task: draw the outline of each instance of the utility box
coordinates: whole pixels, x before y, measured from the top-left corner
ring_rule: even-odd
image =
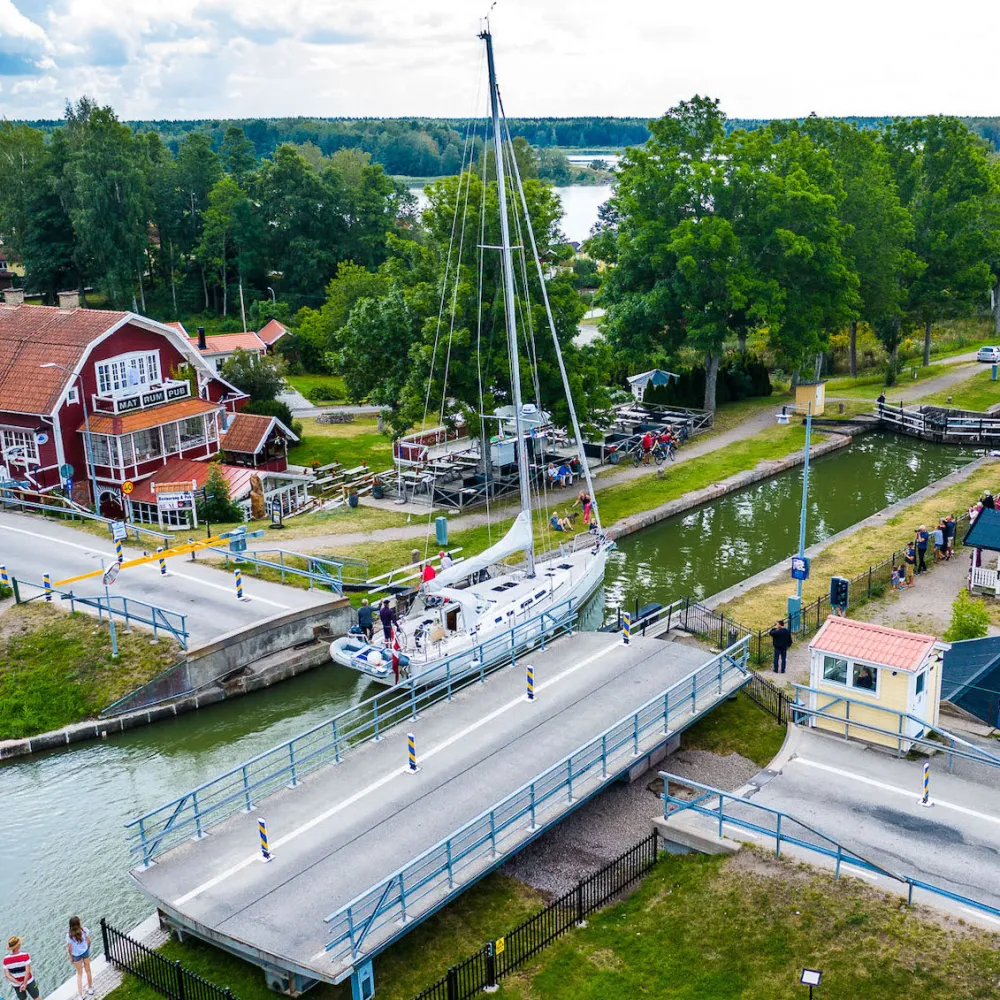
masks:
[[[815,381],[813,382],[799,382],[795,390],[795,407],[804,415],[812,403],[811,416],[822,416],[825,408],[825,381]]]
[[[448,544],[448,526],[447,517],[440,516],[435,519],[435,530],[436,544],[443,546]]]

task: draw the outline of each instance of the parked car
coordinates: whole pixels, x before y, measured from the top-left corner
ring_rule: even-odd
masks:
[[[987,346],[979,349],[977,356],[977,361],[991,363],[1000,363],[1000,346]]]

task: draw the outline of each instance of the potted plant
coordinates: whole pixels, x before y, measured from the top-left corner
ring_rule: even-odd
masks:
[[[374,478],[372,485],[372,495],[373,499],[380,500],[384,498],[384,488],[380,478]]]
[[[357,489],[352,487],[348,494],[348,505],[352,508],[358,507],[359,501]]]

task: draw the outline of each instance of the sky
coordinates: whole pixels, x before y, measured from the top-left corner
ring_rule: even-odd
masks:
[[[651,118],[696,93],[719,98],[728,116],[761,118],[830,115],[1000,114],[998,72],[989,48],[1000,27],[1000,2],[957,0],[945,5],[919,0],[843,0],[830,6],[790,0],[713,0],[709,3],[667,3],[657,0],[498,0],[491,18],[500,84],[508,116],[637,115]],[[482,44],[475,36],[490,0],[124,0],[0,0],[0,115],[9,118],[61,118],[65,101],[88,94],[126,119],[303,116],[469,116],[483,111]]]

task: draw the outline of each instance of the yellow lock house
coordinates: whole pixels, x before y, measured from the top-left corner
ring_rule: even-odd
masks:
[[[942,658],[951,645],[931,635],[905,631],[842,617],[830,616],[810,644],[810,683],[808,689],[800,689],[799,700],[818,715],[811,715],[810,725],[844,736],[908,752],[910,741],[938,723],[942,680]]]

